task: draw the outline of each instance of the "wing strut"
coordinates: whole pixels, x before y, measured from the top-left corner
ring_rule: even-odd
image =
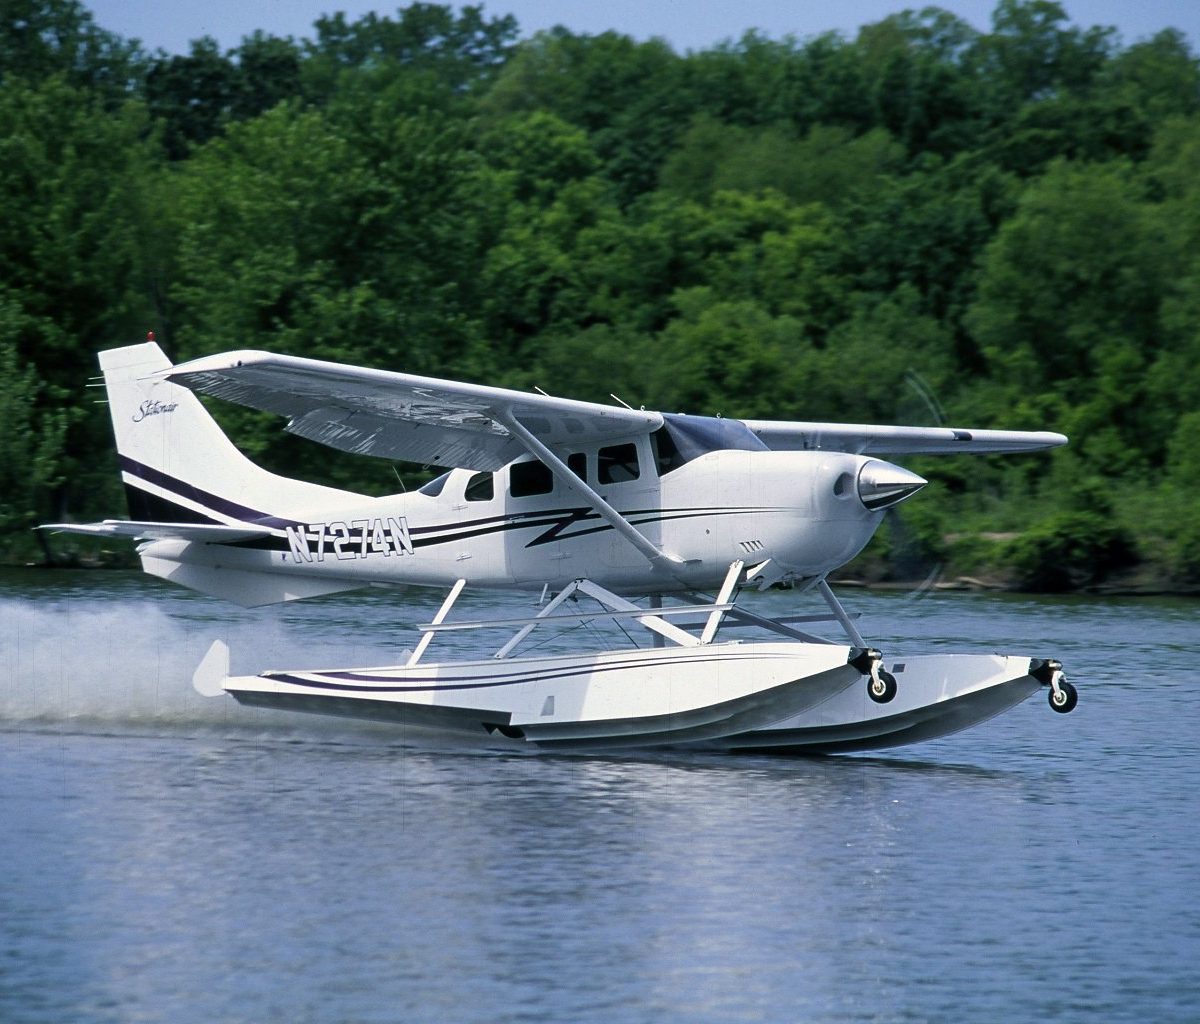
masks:
[[[587,499],[596,513],[643,554],[654,568],[674,575],[674,571],[685,564],[683,560],[660,549],[632,525],[597,492],[586,482],[569,469],[559,457],[524,426],[514,414],[506,410],[496,415],[496,419],[524,444],[531,453],[545,464],[563,485],[580,493]]]

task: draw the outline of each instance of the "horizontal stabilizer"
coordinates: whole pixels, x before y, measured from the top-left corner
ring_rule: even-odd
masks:
[[[155,540],[182,540],[194,542],[222,543],[271,536],[273,531],[264,527],[242,526],[224,526],[216,524],[202,524],[117,520],[108,519],[99,523],[81,524],[61,523],[40,525],[40,529],[94,536]]]

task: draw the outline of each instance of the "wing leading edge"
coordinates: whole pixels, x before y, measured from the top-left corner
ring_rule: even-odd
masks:
[[[545,444],[554,447],[634,436],[657,429],[663,422],[660,414],[465,383],[249,350],[204,357],[163,371],[157,375],[202,393],[289,417],[287,431],[351,453],[483,471],[494,471],[528,451],[525,445],[504,423],[514,417]]]

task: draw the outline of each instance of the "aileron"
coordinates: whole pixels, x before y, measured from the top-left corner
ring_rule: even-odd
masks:
[[[746,420],[746,425],[773,451],[837,451],[858,454],[972,454],[1028,452],[1061,446],[1067,442],[1065,435],[1047,431],[1023,431],[937,427],[914,427],[885,425]]]

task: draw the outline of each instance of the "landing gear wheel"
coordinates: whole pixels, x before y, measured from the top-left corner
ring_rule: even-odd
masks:
[[[896,679],[892,674],[879,666],[876,672],[872,673],[868,680],[867,688],[869,697],[875,702],[881,704],[890,702],[896,695],[898,687]]]
[[[1064,714],[1071,712],[1077,706],[1078,696],[1076,688],[1064,679],[1059,679],[1058,688],[1051,688],[1048,699],[1050,707],[1056,712]]]

